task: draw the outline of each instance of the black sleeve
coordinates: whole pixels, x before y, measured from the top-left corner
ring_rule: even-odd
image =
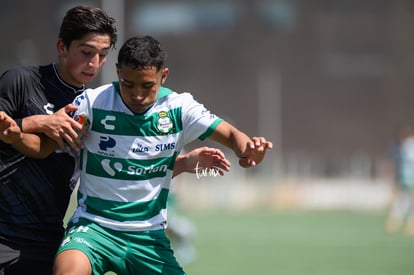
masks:
[[[22,112],[24,107],[24,103],[26,99],[25,95],[26,95],[27,84],[30,80],[26,71],[22,68],[17,68],[6,71],[0,77],[0,110],[5,111],[9,115],[14,118],[21,118]]]

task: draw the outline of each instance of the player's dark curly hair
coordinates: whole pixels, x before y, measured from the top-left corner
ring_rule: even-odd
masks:
[[[110,17],[102,10],[100,8],[87,6],[77,6],[67,11],[60,28],[59,37],[65,45],[69,47],[72,41],[81,39],[86,34],[90,33],[109,34],[111,42],[110,46],[115,49],[115,44],[117,40],[117,31],[114,25],[115,21],[112,17]]]
[[[150,36],[137,36],[128,39],[123,45],[119,51],[118,58],[118,66],[127,66],[135,70],[135,69],[140,70],[151,67],[156,67],[158,72],[163,66],[167,55],[166,52],[161,45],[157,40]]]

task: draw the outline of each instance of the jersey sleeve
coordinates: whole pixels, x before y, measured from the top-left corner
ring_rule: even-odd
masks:
[[[214,131],[220,122],[222,122],[222,119],[218,117],[207,109],[204,105],[195,100],[190,94],[185,94],[184,96],[183,111],[182,109],[183,117],[183,121],[185,137],[185,142],[190,142],[196,139],[200,139],[202,140],[210,136]]]
[[[28,78],[28,74],[25,74],[23,68],[20,69],[17,68],[6,71],[0,77],[0,110],[3,111],[13,118],[21,129],[23,116],[20,110],[24,109],[24,103],[26,100],[26,96],[29,92],[26,83],[30,82]],[[7,154],[4,152],[8,151],[11,155],[16,154],[16,150],[12,149],[11,145],[5,143],[1,141],[0,144],[2,154]]]
[[[26,100],[26,96],[28,93],[28,89],[26,83],[29,83],[28,75],[24,73],[24,69],[19,69],[15,68],[7,71],[2,74],[0,78],[0,109],[5,112],[10,116],[14,118],[21,118],[20,111]]]

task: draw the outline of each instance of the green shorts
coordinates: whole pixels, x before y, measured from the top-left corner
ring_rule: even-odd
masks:
[[[88,220],[81,219],[76,223],[69,224],[61,245],[58,250],[58,254],[66,250],[75,249],[83,252],[89,259],[92,268],[93,274],[104,274],[105,272],[112,271],[118,274],[166,274],[173,275],[178,274],[183,275],[185,273],[177,261],[171,248],[171,244],[166,235],[164,230],[129,232],[117,231],[106,228]]]

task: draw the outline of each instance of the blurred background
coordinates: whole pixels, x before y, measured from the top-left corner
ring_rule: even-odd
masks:
[[[281,210],[348,210],[366,213],[385,213],[393,195],[393,162],[391,148],[397,126],[414,123],[414,34],[414,0],[221,0],[144,1],[122,0],[72,1],[54,0],[31,1],[0,1],[0,18],[3,39],[0,45],[0,71],[19,65],[46,64],[56,59],[55,46],[61,20],[67,10],[75,5],[83,4],[101,7],[116,19],[119,33],[117,48],[130,36],[147,34],[155,36],[167,49],[170,72],[166,86],[180,92],[190,92],[209,109],[252,136],[263,136],[274,142],[274,149],[269,151],[265,161],[254,169],[240,169],[233,153],[221,147],[233,164],[231,172],[222,177],[211,175],[185,175],[176,179],[175,190],[181,210],[190,215],[194,212],[243,210],[275,213]],[[90,87],[113,81],[115,77],[115,62],[117,54],[116,49],[111,55],[100,76]],[[383,223],[381,215],[376,221],[380,231]],[[195,142],[188,149],[204,144]],[[207,146],[218,146],[208,142]],[[264,271],[260,274],[274,274]]]

